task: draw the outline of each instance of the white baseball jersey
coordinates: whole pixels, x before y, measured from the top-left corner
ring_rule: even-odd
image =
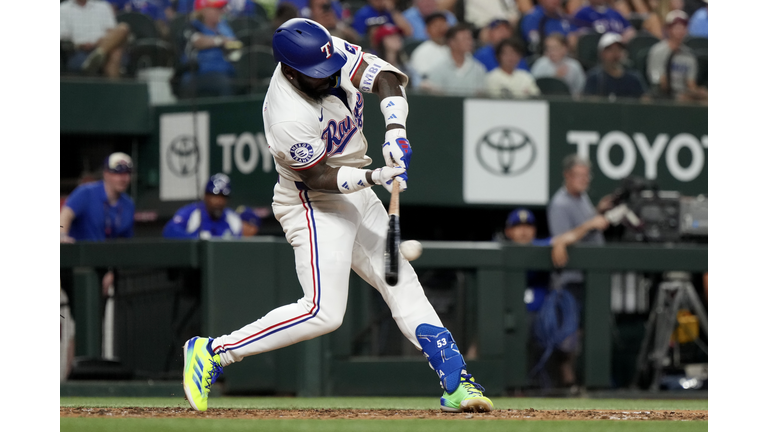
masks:
[[[348,166],[358,168],[369,165],[372,160],[366,154],[368,145],[363,133],[363,96],[350,80],[359,69],[363,59],[362,48],[333,36],[334,49],[345,56],[347,61],[341,70],[341,82],[338,94],[345,97],[345,101],[335,95],[327,96],[318,102],[297,91],[281,71],[279,64],[274,73],[263,106],[263,115],[266,139],[276,163],[278,173],[282,178],[293,181],[301,181],[295,171],[310,168],[324,158],[330,167]],[[402,81],[407,81],[407,76],[392,67],[393,72],[400,73]]]
[[[341,324],[346,309],[350,268],[381,293],[402,333],[420,350],[415,331],[418,326],[425,323],[441,327],[440,319],[426,297],[415,272],[408,262],[399,254],[400,278],[396,286],[388,286],[384,277],[384,250],[389,217],[381,202],[370,187],[349,194],[327,193],[310,190],[304,185],[296,171],[309,168],[324,158],[329,166],[363,167],[372,161],[366,154],[367,143],[362,133],[363,121],[363,99],[359,90],[352,85],[351,78],[361,65],[363,54],[360,47],[333,37],[335,51],[344,53],[347,60],[341,71],[341,92],[325,97],[319,102],[308,98],[291,85],[278,66],[273,76],[263,107],[264,125],[268,144],[275,160],[280,179],[274,188],[273,211],[294,251],[297,276],[305,295],[296,302],[274,309],[263,317],[230,334],[215,338],[212,343],[212,350],[219,355],[223,366],[239,361],[245,357],[280,348],[333,331]],[[407,77],[389,65],[383,65],[381,69],[397,71],[407,83]]]

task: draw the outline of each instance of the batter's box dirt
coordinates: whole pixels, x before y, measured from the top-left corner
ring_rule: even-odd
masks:
[[[536,410],[532,408],[520,410],[498,410],[488,413],[444,413],[438,410],[398,410],[328,409],[211,409],[203,413],[196,412],[188,408],[62,408],[60,410],[60,417],[105,417],[118,418],[122,417],[157,418],[217,418],[240,419],[411,419],[497,419],[520,420],[625,420],[640,421],[645,420],[708,421],[708,411],[624,411],[602,410]]]

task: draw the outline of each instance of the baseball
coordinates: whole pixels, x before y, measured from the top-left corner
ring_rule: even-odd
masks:
[[[401,243],[400,247],[400,251],[406,260],[412,261],[420,257],[422,253],[422,246],[420,242],[415,240],[408,240]]]

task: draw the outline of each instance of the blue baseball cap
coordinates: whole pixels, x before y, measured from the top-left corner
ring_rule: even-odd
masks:
[[[526,224],[535,225],[535,218],[533,214],[530,210],[524,208],[520,208],[510,212],[507,219],[506,224],[509,227],[515,226],[521,224]]]
[[[231,192],[230,178],[225,174],[219,173],[212,176],[209,180],[207,184],[205,189],[205,193],[209,194],[218,195],[229,196]]]
[[[261,228],[262,221],[260,217],[256,214],[252,208],[246,206],[241,205],[235,210],[239,214],[242,221]]]
[[[125,153],[120,152],[112,153],[112,154],[105,158],[104,163],[104,170],[114,173],[131,173],[133,168],[132,158]]]

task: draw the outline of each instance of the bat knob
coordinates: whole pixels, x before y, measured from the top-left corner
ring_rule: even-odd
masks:
[[[389,286],[395,286],[398,282],[398,276],[396,275],[388,275],[384,277],[386,282]]]

